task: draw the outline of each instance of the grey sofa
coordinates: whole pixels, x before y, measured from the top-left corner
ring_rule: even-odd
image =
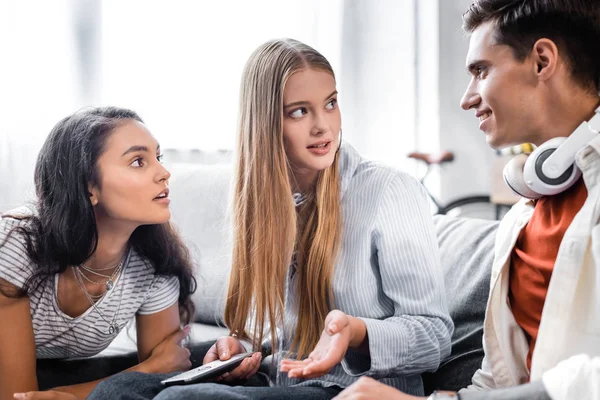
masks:
[[[198,289],[194,297],[196,308],[196,322],[193,326],[191,337],[192,357],[194,364],[200,364],[205,351],[212,341],[228,332],[221,324],[230,258],[230,245],[228,213],[228,190],[230,186],[231,168],[228,164],[206,165],[176,165],[171,165],[171,191],[173,219],[191,249],[197,264]],[[471,376],[480,365],[483,355],[481,341],[483,322],[489,287],[489,278],[493,257],[493,246],[497,222],[436,216],[434,220],[442,257],[441,258],[450,313],[455,323],[452,352],[435,373],[427,373],[423,375],[426,393],[438,388],[449,389],[458,389],[469,384]],[[136,363],[135,346],[135,329],[130,328],[119,335],[107,350],[93,358],[67,361],[43,360],[38,361],[38,379],[42,388],[100,378],[118,372]]]

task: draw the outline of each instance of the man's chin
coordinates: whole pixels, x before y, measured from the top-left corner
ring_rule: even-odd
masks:
[[[486,140],[488,145],[492,148],[496,150],[500,150],[508,147],[513,146],[513,144],[509,142],[500,135],[498,135],[493,132],[489,133],[485,133]]]
[[[488,146],[489,146],[494,149],[499,149],[499,146],[501,146],[496,139],[496,138],[493,134],[489,133],[485,133],[486,143],[487,141]]]

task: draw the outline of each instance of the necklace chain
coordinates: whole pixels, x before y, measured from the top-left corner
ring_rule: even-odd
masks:
[[[80,268],[92,274],[103,277],[108,278],[114,275],[115,271],[121,268],[123,263],[122,261],[112,267],[108,268],[100,269],[94,269],[90,268],[84,264],[83,263],[78,266]],[[110,275],[103,274],[98,272],[99,271],[106,271],[108,270],[113,270],[113,273]]]
[[[81,265],[74,267],[78,274],[86,280],[91,283],[98,285],[105,285],[107,291],[111,290],[114,285],[115,278],[121,270],[123,265],[122,260],[116,267],[116,268],[111,275],[105,275],[97,273],[91,270],[83,265]],[[85,275],[81,269],[95,274],[103,277],[107,278],[105,281],[101,282],[96,281],[92,279]]]
[[[79,273],[74,274],[79,285],[81,290],[87,298],[93,308],[98,314],[109,326],[108,334],[118,333],[119,329],[118,325],[115,322],[120,309],[122,299],[120,297],[117,309],[111,321],[105,318],[104,314],[100,310],[97,306],[93,298],[93,295],[89,294],[81,278],[82,273],[78,269],[74,269]],[[121,295],[123,290],[123,285],[121,285]],[[104,296],[107,292],[100,296],[100,298]]]
[[[121,284],[120,295],[121,295],[118,302],[117,309],[114,314],[112,320],[108,320],[97,306],[96,302],[106,295],[112,286],[108,289],[108,281],[112,283],[112,279],[123,269],[124,261],[123,259],[116,267],[117,267],[106,283],[107,285],[107,291],[99,295],[93,295],[88,292],[82,279],[82,277],[87,279],[93,283],[100,284],[100,283],[91,281],[90,279],[86,277],[78,267],[73,267],[73,274],[78,285],[93,308],[98,314],[109,326],[108,333],[109,335],[118,334],[120,329],[118,324],[116,322],[117,316],[119,315],[122,299],[124,287],[124,284]],[[65,323],[69,326],[69,330],[73,329],[72,321],[67,321],[61,313],[61,317]],[[60,303],[58,293],[55,293],[56,300],[60,309]],[[127,257],[128,251],[125,254],[124,258]],[[67,350],[69,354],[71,352]]]
[[[98,295],[94,295],[88,292],[84,284],[83,287],[79,285],[89,296],[90,297],[96,301],[102,298],[107,292],[106,290],[102,293]],[[74,267],[73,269],[75,278],[77,279],[78,284],[82,277],[87,279],[78,268]],[[104,284],[104,282],[93,282],[92,280],[92,283],[100,284]]]

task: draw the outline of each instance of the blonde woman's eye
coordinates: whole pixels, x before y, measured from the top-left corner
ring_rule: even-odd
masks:
[[[332,110],[330,109],[334,109],[337,103],[337,99],[332,99],[326,104],[326,108]]]
[[[288,115],[293,118],[299,118],[307,114],[307,109],[305,108],[300,108],[293,111]]]
[[[161,154],[162,155],[157,155],[157,157],[156,157],[158,162],[161,163],[163,163],[163,155]]]
[[[137,168],[145,166],[144,165],[143,158],[139,157],[141,158],[137,158],[129,165]]]

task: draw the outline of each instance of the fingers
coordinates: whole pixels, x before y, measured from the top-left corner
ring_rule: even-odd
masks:
[[[249,379],[256,374],[260,367],[262,359],[262,354],[258,352],[254,354],[253,354],[251,358],[252,360],[252,366],[249,373],[242,377],[242,379]]]
[[[303,368],[309,365],[312,361],[311,359],[299,360],[289,359],[285,359],[281,361],[280,370],[283,372],[288,372],[292,370],[293,369]]]
[[[331,322],[331,323],[327,325],[326,330],[327,334],[328,334],[331,336],[340,332],[341,330],[340,324],[335,322]]]
[[[261,353],[257,352],[242,361],[240,365],[233,370],[218,377],[214,380],[217,382],[223,381],[230,382],[243,379],[248,379],[254,375],[258,371],[262,357]],[[220,359],[217,342],[208,351],[203,361],[203,364]]]
[[[416,397],[402,393],[391,387],[385,385],[372,378],[363,376],[351,385],[338,394],[334,399],[337,400],[342,400],[377,399],[386,399],[393,398],[397,400],[425,400],[425,397]]]
[[[244,348],[238,340],[232,337],[225,336],[218,339],[216,343],[216,348],[219,359],[223,361],[229,359],[233,355],[243,352]]]
[[[203,364],[207,364],[208,363],[219,359],[219,355],[217,350],[216,343],[214,345],[210,347],[210,348],[205,355],[203,359]]]
[[[221,382],[221,381],[229,376],[229,372],[227,372],[223,374],[214,379],[215,382]],[[209,380],[211,379],[207,380],[207,381],[211,381]]]
[[[346,400],[358,398],[361,393],[364,383],[365,377],[361,377],[361,378],[345,389],[336,396],[333,400]]]
[[[288,373],[288,377],[293,378],[305,379],[314,378],[320,377],[326,374],[331,370],[327,369],[316,369],[296,368],[298,369],[293,369]]]
[[[288,372],[288,377],[293,378],[304,378],[308,377],[307,372],[309,372],[313,369],[311,367],[315,364],[315,360],[308,358],[304,360],[298,360],[288,359],[282,360],[280,368],[282,372]]]
[[[293,378],[312,378],[319,377],[329,372],[338,362],[327,358],[315,360],[309,358],[304,360],[283,360],[280,367],[282,372],[288,372],[288,377]]]
[[[326,324],[325,330],[329,335],[333,335],[340,332],[349,324],[348,316],[343,312],[339,310],[332,310],[328,315],[325,320]]]
[[[229,375],[226,379],[228,380],[226,381],[232,381],[240,379],[244,376],[245,376],[251,371],[252,367],[253,369],[252,358],[251,357],[244,359],[240,364],[240,365],[231,371],[230,371]]]
[[[294,368],[290,370],[289,369],[288,376],[290,378],[304,378],[304,367],[299,367],[301,368]]]
[[[233,355],[241,352],[243,348],[237,339],[227,336],[221,336],[215,343],[207,352],[203,360],[203,364],[217,360],[227,360]]]
[[[190,369],[192,365],[192,363],[190,359],[191,355],[191,351],[187,348],[183,348],[183,357],[179,371],[186,371]]]
[[[28,392],[24,393],[15,393],[13,397],[15,398],[13,399],[26,400],[39,400],[52,399],[51,393],[47,392]]]
[[[231,356],[231,345],[229,340],[221,339],[219,339],[216,343],[216,347],[219,358],[219,359],[223,361],[229,359]]]
[[[255,374],[260,366],[260,362],[262,358],[260,353],[255,353],[250,357],[244,359],[240,365],[233,370],[229,372],[229,375],[223,381],[230,382],[238,380],[247,379]]]
[[[191,326],[187,325],[182,329],[180,329],[169,336],[169,339],[178,344],[182,342],[189,334],[191,330]]]
[[[55,400],[78,399],[74,395],[66,393],[54,391],[32,391],[34,392],[18,393],[14,393],[13,398],[21,400]]]
[[[309,364],[302,369],[302,377],[306,378],[310,378],[319,377],[329,372],[333,367],[339,363],[337,360],[332,360],[328,358],[324,358],[319,360],[314,361]]]

